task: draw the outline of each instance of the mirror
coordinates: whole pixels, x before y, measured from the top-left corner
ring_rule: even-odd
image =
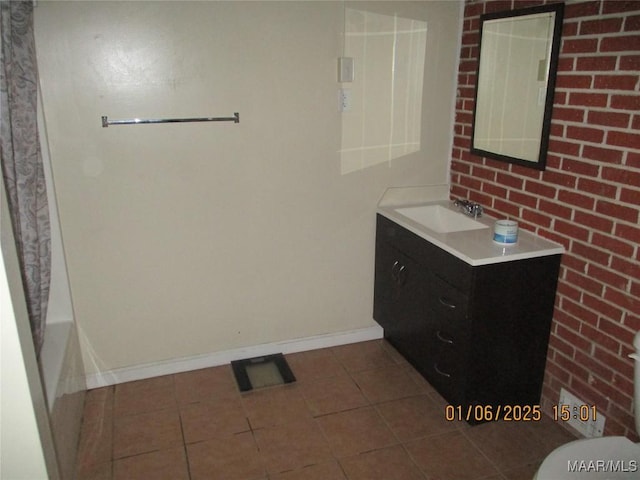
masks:
[[[561,34],[564,3],[559,3],[529,8],[482,15],[480,27],[480,50],[476,84],[471,153],[543,170],[545,169]]]

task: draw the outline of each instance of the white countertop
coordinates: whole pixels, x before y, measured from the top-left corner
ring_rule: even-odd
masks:
[[[440,205],[456,212],[458,211],[451,200],[435,200],[423,202],[398,205],[391,205],[381,202],[378,207],[378,213],[473,266],[484,265],[565,253],[562,245],[543,238],[521,228],[519,229],[517,243],[513,245],[501,245],[494,242],[493,238],[495,218],[484,215],[476,219],[488,227],[479,229],[444,233],[437,232],[399,213],[396,209],[407,207],[427,205]]]

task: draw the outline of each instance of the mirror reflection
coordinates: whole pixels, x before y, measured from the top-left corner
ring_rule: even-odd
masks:
[[[343,117],[341,156],[342,174],[348,173],[382,163],[419,151],[421,147],[424,71],[427,35],[427,22],[419,19],[403,17],[395,12],[388,14],[361,8],[345,8],[345,56],[355,59],[355,72],[356,82],[344,84],[344,91],[349,95]]]
[[[554,4],[545,6],[481,16],[481,38],[472,141],[472,153],[541,169],[545,166],[558,56],[563,4]]]

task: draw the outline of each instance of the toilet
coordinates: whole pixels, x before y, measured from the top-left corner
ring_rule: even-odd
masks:
[[[614,436],[576,440],[559,447],[549,454],[540,466],[533,480],[571,480],[575,479],[586,480],[640,480],[640,445],[633,442],[626,437]],[[640,434],[640,331],[634,338],[635,353],[629,356],[635,360],[634,391],[634,404],[636,431]]]

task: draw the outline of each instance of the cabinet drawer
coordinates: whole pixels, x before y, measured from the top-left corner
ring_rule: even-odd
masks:
[[[463,326],[468,316],[468,311],[469,297],[464,293],[443,280],[436,276],[432,276],[430,287],[429,300],[429,307],[435,317],[444,321],[456,322],[459,326]]]
[[[472,285],[473,267],[462,260],[453,256],[449,253],[379,214],[377,214],[377,241],[387,242],[399,250],[408,254],[417,262],[441,278],[446,278],[449,283],[462,290],[470,290]]]

